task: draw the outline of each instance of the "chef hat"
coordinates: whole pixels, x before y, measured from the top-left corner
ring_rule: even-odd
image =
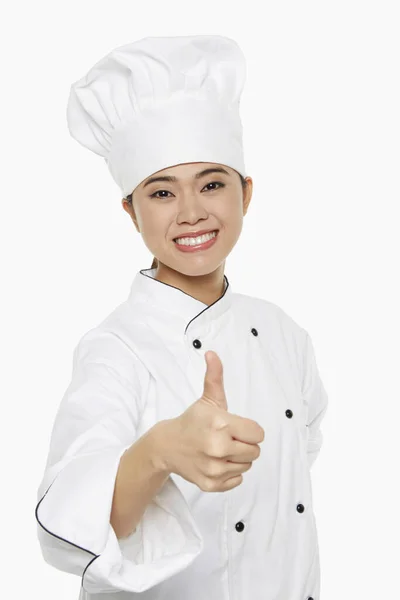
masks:
[[[245,58],[238,44],[232,39],[217,35],[196,35],[168,37],[147,37],[116,48],[98,62],[80,79],[71,85],[67,109],[68,128],[72,137],[85,147],[104,158],[113,177],[125,197],[129,194],[147,177],[167,167],[190,162],[213,162],[227,165],[246,177],[242,145],[242,126],[239,114],[239,102],[246,75]]]

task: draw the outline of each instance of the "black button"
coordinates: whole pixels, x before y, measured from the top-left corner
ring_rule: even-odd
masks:
[[[193,346],[196,348],[200,348],[202,345],[200,341],[201,340],[195,339],[193,342]]]
[[[293,414],[292,410],[288,409],[285,412],[285,413],[288,418],[292,418]]]
[[[300,504],[298,504],[296,508],[297,508],[297,511],[301,513],[304,512],[304,505]]]
[[[252,327],[251,332],[252,332],[254,336],[258,336],[258,332],[257,329],[253,328]]]
[[[308,597],[308,599],[306,600],[314,600],[313,597]]]
[[[243,522],[239,521],[240,522],[236,523],[235,527],[238,532],[240,532],[244,530],[244,526]]]

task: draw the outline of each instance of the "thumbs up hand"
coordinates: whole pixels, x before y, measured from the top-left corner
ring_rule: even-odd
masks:
[[[223,365],[218,355],[213,351],[207,351],[205,355],[207,365],[204,379],[203,396],[199,399],[213,406],[228,411],[228,407],[225,392],[223,380]]]
[[[265,432],[261,426],[253,420],[229,413],[223,380],[223,365],[218,355],[212,351],[206,351],[205,356],[207,365],[202,396],[179,416],[168,421],[168,435],[164,445],[164,465],[166,471],[177,473],[187,480],[197,485],[202,491],[213,492],[227,491],[241,484],[243,480],[242,473],[250,469],[253,461],[259,457],[261,451],[259,445],[264,439]]]

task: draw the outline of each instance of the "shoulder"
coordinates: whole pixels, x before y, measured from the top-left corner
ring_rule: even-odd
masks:
[[[95,363],[106,365],[122,378],[130,380],[139,378],[144,385],[147,381],[148,372],[141,360],[139,352],[136,347],[134,340],[140,338],[139,331],[144,326],[132,319],[132,313],[125,301],[119,305],[101,321],[82,335],[74,348],[73,359],[74,366],[78,364]]]

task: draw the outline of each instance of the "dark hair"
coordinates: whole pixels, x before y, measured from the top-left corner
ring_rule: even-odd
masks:
[[[243,176],[239,173],[238,174],[240,178],[243,190],[245,190],[247,185],[247,182]],[[152,264],[150,268],[152,269],[157,267],[158,263],[158,261],[156,257],[153,257],[153,259]],[[132,205],[132,201],[133,191],[132,193],[126,196],[128,203]]]

